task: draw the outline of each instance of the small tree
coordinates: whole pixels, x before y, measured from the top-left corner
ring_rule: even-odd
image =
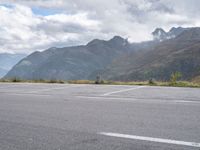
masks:
[[[100,75],[97,75],[96,78],[95,84],[100,84],[101,79]]]
[[[182,74],[179,72],[175,72],[171,74],[170,80],[171,84],[176,84],[178,79],[182,77]]]
[[[157,84],[156,83],[156,82],[154,78],[150,78],[152,79],[149,79],[148,83],[151,85]]]
[[[15,77],[11,79],[11,82],[20,82],[21,81],[20,78],[16,77]]]

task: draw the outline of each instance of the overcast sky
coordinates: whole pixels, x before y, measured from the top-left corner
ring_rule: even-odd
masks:
[[[151,33],[156,27],[161,27],[167,31],[172,27],[176,27],[181,26],[185,27],[190,26],[200,26],[200,0],[4,0],[0,0],[0,52],[23,53],[30,53],[37,50],[43,50],[52,47],[59,47],[83,44],[85,44],[89,41],[95,38],[103,39],[107,39],[111,38],[115,35],[119,35],[129,39],[132,42],[137,42],[151,40]]]

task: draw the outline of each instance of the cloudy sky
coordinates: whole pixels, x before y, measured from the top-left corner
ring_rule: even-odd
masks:
[[[152,39],[151,32],[157,27],[163,27],[167,32],[171,27],[184,26],[182,27],[193,26],[200,26],[200,0],[0,0],[0,53],[4,52],[17,53],[30,53],[37,50],[43,50],[52,47],[57,47],[70,46],[80,44],[85,44],[89,41],[95,38],[104,39],[109,39],[115,35],[119,35],[129,39],[132,42],[138,42]]]

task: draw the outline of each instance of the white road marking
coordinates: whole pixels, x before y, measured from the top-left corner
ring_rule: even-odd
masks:
[[[29,92],[26,93],[36,93],[45,92],[53,90],[65,89],[67,87],[58,87],[60,88],[55,88],[43,89]]]
[[[114,100],[120,102],[118,101],[122,102],[126,101],[127,102],[134,102],[149,103],[165,103],[172,104],[170,103],[175,104],[179,103],[194,104],[200,104],[200,101],[196,101],[182,100],[169,100],[153,99],[148,99],[140,98],[136,98],[132,97],[134,98],[115,97],[108,97],[98,96],[100,97],[96,96],[75,96],[75,97],[88,100],[90,99],[95,100],[93,99],[100,101],[112,101]]]
[[[173,102],[180,103],[200,103],[200,101],[196,101],[192,100],[191,101],[187,100],[177,100]]]
[[[70,87],[71,86],[66,86],[53,88],[43,89],[29,92],[26,93],[35,93],[46,92],[54,90],[65,89],[73,87],[83,87],[83,85],[73,85]]]
[[[180,141],[168,139],[157,138],[149,137],[142,136],[130,135],[125,134],[113,133],[101,132],[98,134],[103,135],[113,137],[123,138],[136,140],[147,141],[161,143],[169,144],[180,145],[184,146],[197,147],[199,148],[200,147],[200,143],[192,142]]]
[[[117,91],[109,92],[102,95],[103,96],[108,96],[113,94],[120,93],[124,92],[138,89],[146,87],[147,86],[140,86],[138,87],[137,87],[126,89],[121,90]]]
[[[41,94],[27,93],[4,93],[2,94],[8,95],[21,96],[25,95],[34,96],[39,96],[50,97],[52,95],[48,95],[44,94],[46,95]]]

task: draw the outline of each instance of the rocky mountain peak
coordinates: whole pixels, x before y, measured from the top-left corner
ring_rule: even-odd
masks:
[[[125,46],[129,44],[128,40],[123,38],[119,36],[115,36],[107,42],[111,43],[109,44],[114,44],[120,46]]]
[[[164,29],[160,28],[156,28],[152,33],[154,40],[158,41],[162,41],[170,39],[175,38],[185,31],[188,30],[192,29],[190,28],[176,27],[172,27],[167,33]]]
[[[152,33],[152,34],[154,38],[154,40],[162,41],[166,39],[167,35],[167,34],[164,29],[160,28],[156,28]]]

